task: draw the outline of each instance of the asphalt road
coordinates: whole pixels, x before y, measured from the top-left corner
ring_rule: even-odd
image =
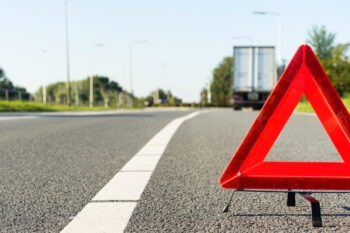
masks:
[[[220,176],[256,116],[257,112],[235,112],[231,110],[221,111],[222,110],[204,113],[184,123],[172,140],[143,194],[126,229],[126,232],[311,232],[350,232],[350,194],[315,194],[321,203],[324,228],[315,229],[311,225],[311,211],[310,204],[297,195],[296,207],[286,207],[286,193],[265,193],[239,192],[234,195],[233,202],[228,213],[221,212],[232,191],[221,189],[218,182]],[[268,160],[337,161],[341,160],[316,117],[307,115],[295,115],[289,121],[267,157]]]
[[[174,118],[188,114],[188,112],[178,111],[170,112],[152,112],[113,114],[94,116],[84,116],[64,114],[35,115],[34,119],[1,120],[10,117],[31,117],[26,114],[4,115],[0,117],[0,130],[1,134],[0,145],[0,232],[59,232],[111,178],[148,140]]]
[[[0,232],[60,232],[71,220],[131,157],[154,135],[173,119],[191,113],[187,110],[175,112],[152,112],[116,114],[97,116],[60,116],[50,115],[33,119],[13,120],[0,121],[0,128],[2,135],[0,142]],[[237,192],[234,196],[233,202],[228,213],[221,212],[232,191],[222,189],[218,181],[221,174],[258,113],[256,112],[238,112],[218,109],[205,112],[183,123],[173,137],[159,162],[134,211],[125,232],[310,232],[350,232],[350,194],[313,194],[321,203],[324,228],[315,228],[311,226],[311,209],[309,203],[297,196],[297,207],[286,207],[286,193]],[[268,155],[266,160],[340,161],[339,156],[316,117],[308,115],[295,114],[290,120]]]

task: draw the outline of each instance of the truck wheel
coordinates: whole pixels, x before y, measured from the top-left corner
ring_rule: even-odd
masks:
[[[241,106],[237,105],[234,105],[233,108],[233,110],[241,110]]]
[[[253,110],[261,110],[263,106],[264,105],[255,105],[254,107],[253,105]]]

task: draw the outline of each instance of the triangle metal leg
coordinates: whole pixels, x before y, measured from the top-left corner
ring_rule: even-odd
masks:
[[[295,199],[295,192],[288,192],[287,195],[288,195],[287,198],[287,206],[294,206],[296,205],[295,202],[296,204]]]
[[[310,195],[313,193],[303,192],[299,192],[298,194],[311,203],[311,207],[312,223],[313,227],[322,227],[322,222],[321,213],[320,202]],[[295,206],[295,192],[288,192],[287,206]]]
[[[311,196],[311,193],[299,193],[301,196],[311,203],[312,215],[312,223],[313,227],[322,227],[322,224],[321,213],[319,201],[315,199],[315,198]]]
[[[223,209],[223,213],[224,213],[228,212],[230,204],[232,200],[234,194],[236,190],[233,190],[233,191],[230,198],[228,203],[227,204]]]

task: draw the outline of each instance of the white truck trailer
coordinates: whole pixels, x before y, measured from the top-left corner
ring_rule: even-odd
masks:
[[[251,107],[254,109],[261,109],[277,81],[277,71],[275,61],[275,48],[272,46],[234,46],[234,60],[233,65],[234,71],[233,76],[233,107],[236,111],[244,107]]]

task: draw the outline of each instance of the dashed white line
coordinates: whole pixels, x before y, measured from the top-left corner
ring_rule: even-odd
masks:
[[[152,173],[152,171],[141,172],[131,171],[129,172],[119,172],[102,188],[92,200],[95,201],[118,201],[131,200],[135,201],[139,200],[142,193],[144,189],[147,184]]]
[[[74,218],[73,222],[66,227],[62,232],[80,233],[113,232],[123,232],[133,211],[136,206],[137,202],[111,202],[105,203],[93,202],[86,205],[79,215]]]
[[[142,170],[149,171],[153,171],[155,168],[161,156],[157,155],[137,155],[139,156],[135,156],[120,170],[123,171],[138,171]]]
[[[148,145],[144,147],[136,154],[139,155],[159,155],[163,154],[164,151],[167,143],[166,144],[152,145],[151,145],[146,144]]]
[[[77,233],[81,232],[94,233],[110,233],[123,232],[142,193],[167,146],[172,137],[183,122],[194,117],[201,112],[195,112],[186,116],[175,119],[166,126],[158,133],[139,151],[136,154],[96,195],[89,204],[86,205],[78,214],[61,232],[64,233]]]

